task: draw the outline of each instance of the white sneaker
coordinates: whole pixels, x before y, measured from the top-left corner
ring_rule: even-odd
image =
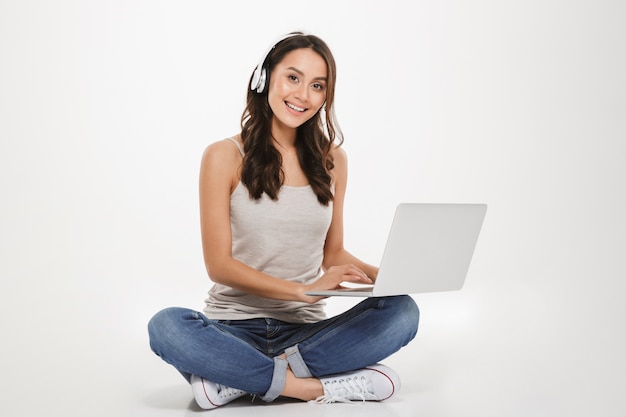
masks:
[[[389,367],[380,364],[377,364],[355,371],[323,378],[320,378],[324,391],[324,395],[317,398],[314,402],[318,403],[349,402],[354,400],[365,401],[382,401],[388,399],[400,390],[400,380],[397,374]]]
[[[204,409],[212,409],[228,403],[246,394],[246,392],[214,383],[196,375],[192,375],[190,381],[195,400],[200,407]]]

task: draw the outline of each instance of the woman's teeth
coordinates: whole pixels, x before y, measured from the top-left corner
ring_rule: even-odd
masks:
[[[292,104],[288,102],[285,102],[288,107],[296,111],[301,112],[303,112],[307,109],[297,107]]]

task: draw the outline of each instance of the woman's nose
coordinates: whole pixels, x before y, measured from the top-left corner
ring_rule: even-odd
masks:
[[[305,84],[301,84],[297,87],[296,92],[296,97],[300,98],[307,101],[309,92],[307,87]]]

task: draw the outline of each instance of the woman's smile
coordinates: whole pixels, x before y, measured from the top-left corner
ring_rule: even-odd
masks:
[[[274,69],[270,77],[270,86],[268,94],[268,102],[273,113],[273,127],[280,129],[296,129],[315,115],[326,101],[327,66],[323,58],[316,52],[308,48],[303,48],[290,51]]]
[[[306,111],[306,108],[297,107],[297,106],[287,101],[285,101],[286,106],[290,109],[301,113]]]

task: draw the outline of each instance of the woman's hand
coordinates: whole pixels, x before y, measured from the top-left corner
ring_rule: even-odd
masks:
[[[344,288],[341,284],[343,282],[348,282],[362,284],[373,284],[373,280],[367,276],[367,274],[357,267],[351,264],[346,265],[332,266],[317,280],[311,284],[303,286],[302,295],[302,300],[309,303],[313,303],[327,297],[311,296],[307,296],[305,293],[309,291],[317,291],[332,290]]]

